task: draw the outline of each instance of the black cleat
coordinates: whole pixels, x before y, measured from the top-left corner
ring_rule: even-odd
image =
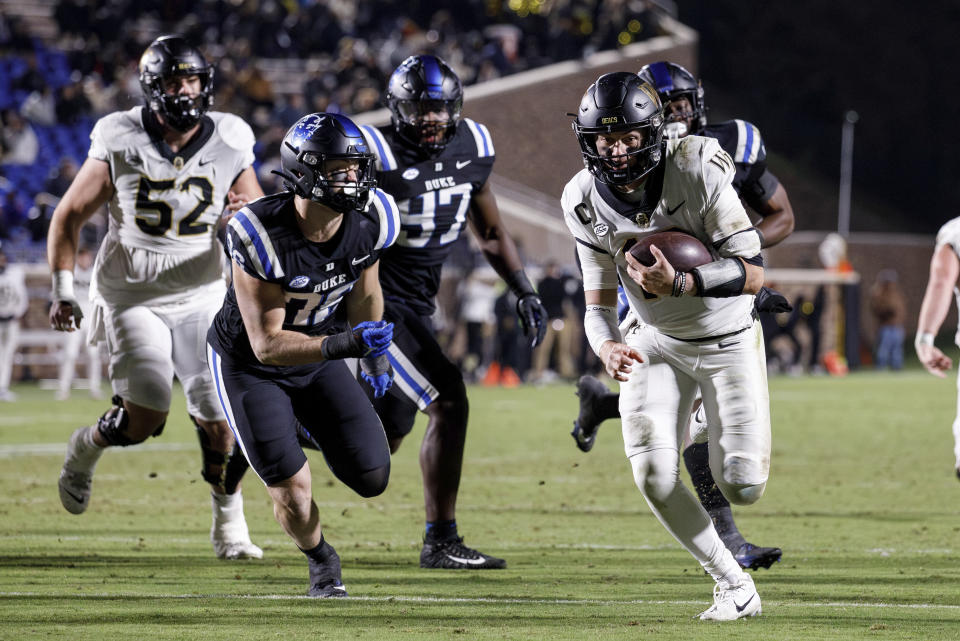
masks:
[[[506,569],[506,560],[486,555],[464,545],[462,537],[456,537],[448,540],[432,543],[424,543],[420,557],[420,567],[432,569]]]
[[[341,564],[338,556],[334,550],[331,556],[321,565],[310,559],[308,561],[310,573],[310,586],[307,593],[309,597],[322,598],[333,598],[346,597],[347,593],[341,579]]]
[[[601,382],[591,375],[584,375],[577,381],[576,394],[580,399],[580,408],[578,417],[574,424],[574,428],[571,433],[579,449],[584,452],[589,452],[594,445],[597,431],[604,418],[600,412],[599,405],[600,399],[609,394],[609,389]]]
[[[782,549],[774,547],[762,547],[756,546],[750,543],[743,543],[734,553],[734,557],[740,566],[744,569],[756,570],[761,568],[768,569],[775,563],[780,561],[782,554]]]

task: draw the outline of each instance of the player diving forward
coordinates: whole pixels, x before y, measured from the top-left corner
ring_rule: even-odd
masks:
[[[666,138],[681,138],[689,134],[714,138],[735,162],[735,171],[732,186],[750,208],[761,217],[755,226],[763,247],[774,246],[787,237],[794,228],[794,216],[786,191],[766,166],[766,151],[759,131],[755,125],[740,119],[708,124],[701,83],[682,66],[669,62],[656,62],[645,66],[639,72],[640,78],[656,88],[664,108]],[[722,539],[742,567],[751,569],[768,568],[782,557],[781,548],[757,546],[745,540],[735,523],[729,503],[720,491],[711,475],[703,411],[698,408],[694,415],[690,431],[693,436],[683,453],[684,461],[701,503],[710,515]],[[619,417],[618,395],[592,376],[586,375],[578,381],[577,394],[580,398],[580,413],[575,423],[573,434],[579,448],[586,452],[592,449],[600,423],[607,419]],[[789,311],[789,306],[783,296],[764,287],[757,295],[757,308],[760,313]]]
[[[372,150],[378,155],[378,184],[396,198],[401,214],[401,232],[396,244],[384,253],[379,272],[386,302],[384,318],[395,323],[394,343],[389,353],[396,376],[392,392],[373,401],[395,452],[412,428],[419,408],[429,416],[420,451],[426,514],[426,534],[419,562],[422,568],[489,569],[506,567],[505,561],[465,546],[458,533],[455,515],[467,427],[468,401],[461,371],[443,352],[436,339],[431,321],[443,263],[469,222],[487,260],[518,298],[517,313],[533,347],[543,339],[547,314],[524,271],[517,250],[502,221],[488,179],[496,155],[487,127],[461,116],[462,94],[461,81],[445,62],[432,55],[418,55],[407,59],[392,73],[386,94],[393,125],[379,128],[363,126]]]
[[[60,501],[69,512],[79,515],[89,507],[93,471],[102,453],[109,447],[135,445],[161,433],[169,413],[174,375],[180,380],[202,449],[202,475],[212,488],[212,543],[218,558],[262,557],[262,551],[250,541],[239,484],[248,464],[237,448],[220,407],[202,348],[206,331],[226,292],[222,271],[222,248],[216,236],[225,202],[232,211],[262,194],[254,169],[253,132],[243,120],[228,113],[207,112],[212,100],[213,69],[198,50],[178,36],[161,36],[146,49],[138,65],[146,106],[104,116],[94,126],[88,158],[53,213],[48,239],[48,260],[54,277],[50,323],[58,331],[76,331],[83,316],[72,286],[79,230],[94,212],[109,200],[109,227],[96,259],[89,293],[94,310],[88,322],[91,340],[106,341],[114,405],[91,426],[78,428],[71,436],[59,482]]]

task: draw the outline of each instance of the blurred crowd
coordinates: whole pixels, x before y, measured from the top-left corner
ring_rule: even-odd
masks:
[[[55,180],[63,170],[74,169],[60,155],[81,163],[85,154],[86,137],[96,117],[142,103],[136,65],[144,49],[159,33],[178,32],[200,45],[215,66],[216,109],[242,115],[257,133],[258,171],[267,193],[276,186],[269,170],[278,163],[279,144],[285,130],[303,114],[313,111],[360,113],[383,106],[383,90],[390,73],[408,55],[429,52],[448,60],[466,85],[624,45],[661,33],[658,16],[676,9],[669,0],[462,0],[454,10],[439,0],[201,0],[191,2],[148,0],[59,0],[53,12],[58,34],[54,42],[39,42],[16,15],[0,15],[0,51],[7,59],[9,98],[1,105],[0,168],[35,166]],[[32,174],[0,177],[0,239],[17,229],[32,242],[42,242],[47,205],[61,195]],[[78,147],[65,143],[52,159],[44,144],[45,127],[80,141]]]

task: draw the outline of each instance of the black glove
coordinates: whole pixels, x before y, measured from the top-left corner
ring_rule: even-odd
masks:
[[[548,319],[546,310],[537,294],[533,293],[528,293],[518,298],[516,308],[521,324],[524,333],[530,341],[531,347],[535,348],[543,341],[546,332]]]
[[[765,313],[783,313],[792,311],[793,307],[785,297],[781,293],[766,287],[762,287],[755,297],[755,307],[758,312]]]

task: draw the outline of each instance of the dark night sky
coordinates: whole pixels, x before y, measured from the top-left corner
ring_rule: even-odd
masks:
[[[960,2],[895,3],[890,1],[810,0],[803,2],[745,2],[741,0],[679,0],[679,20],[700,31],[700,67],[709,105],[716,111],[754,121],[763,132],[769,148],[835,184],[839,175],[841,117],[848,108],[857,111],[854,171],[854,201],[880,204],[903,219],[893,227],[906,232],[933,232],[948,218],[960,215],[960,191],[957,123],[960,118],[960,69],[955,49],[960,41]],[[851,228],[855,231],[872,231],[855,217]]]

